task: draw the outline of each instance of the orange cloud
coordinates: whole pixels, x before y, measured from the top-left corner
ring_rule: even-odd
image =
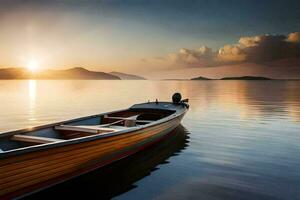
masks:
[[[290,42],[300,43],[300,32],[293,32],[295,33],[290,33],[288,36],[287,40]]]
[[[180,49],[179,53],[175,53],[171,54],[168,55],[167,60],[173,62],[180,64],[182,64],[192,66],[199,66],[197,65],[209,66],[213,64],[213,60],[215,56],[215,54],[212,50],[212,49],[205,46],[203,46],[198,49],[192,50],[184,48]]]
[[[246,54],[245,54],[240,46],[241,45],[225,45],[225,46],[219,49],[217,57],[217,61],[220,63],[224,63],[239,62],[245,61],[246,57]]]

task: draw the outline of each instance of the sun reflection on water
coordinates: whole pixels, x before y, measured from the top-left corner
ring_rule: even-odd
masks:
[[[36,101],[36,80],[29,80],[28,83],[28,92],[29,108],[29,121],[36,121],[35,115],[36,111],[35,113]]]

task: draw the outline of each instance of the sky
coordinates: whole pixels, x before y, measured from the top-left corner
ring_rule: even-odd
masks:
[[[30,63],[35,62],[42,69],[62,69],[74,67],[84,67],[88,69],[107,72],[114,71],[133,73],[151,78],[186,78],[203,75],[211,77],[221,77],[225,75],[264,75],[287,78],[300,77],[300,11],[300,1],[294,0],[229,0],[225,1],[219,0],[178,1],[174,0],[106,0],[102,1],[88,0],[0,0],[0,67],[25,67]]]

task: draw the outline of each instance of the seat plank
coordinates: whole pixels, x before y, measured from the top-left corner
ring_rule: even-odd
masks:
[[[56,131],[57,130],[68,131],[72,131],[88,133],[96,134],[103,133],[113,132],[122,130],[124,129],[116,128],[118,126],[114,126],[114,128],[110,128],[109,126],[93,125],[82,125],[78,126],[66,125],[61,125],[59,126],[55,126]]]
[[[119,117],[109,116],[105,115],[104,118],[107,119],[112,119],[127,120],[136,120],[138,122],[149,122],[149,123],[154,121],[156,120],[140,120],[136,118],[140,115],[129,116],[131,117]]]
[[[135,115],[127,117],[121,117],[109,116],[105,115],[104,118],[108,119],[112,119],[127,120],[136,120],[136,118],[140,115]]]
[[[48,143],[64,141],[65,140],[59,139],[51,138],[36,136],[27,135],[23,135],[17,134],[19,135],[13,135],[11,138],[12,140],[26,142],[37,143],[41,144]]]

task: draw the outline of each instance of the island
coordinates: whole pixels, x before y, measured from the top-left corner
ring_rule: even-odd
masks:
[[[226,77],[219,79],[222,80],[272,80],[271,78],[256,76],[242,76],[240,77]]]
[[[253,76],[248,76],[232,77],[225,77],[218,79],[214,79],[201,76],[198,77],[196,77],[189,80],[205,80],[203,81],[210,80],[275,80],[267,77]]]

